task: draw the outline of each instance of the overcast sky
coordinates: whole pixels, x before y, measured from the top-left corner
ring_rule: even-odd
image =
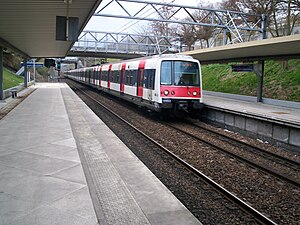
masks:
[[[136,33],[133,31],[139,31],[139,26],[146,26],[147,21],[137,22],[137,20],[122,19],[102,17],[97,16],[93,16],[86,26],[84,30],[102,31],[111,32],[118,32],[131,33],[129,32]],[[107,14],[120,15],[125,15],[124,11],[120,7],[119,5],[114,2],[101,12]],[[144,6],[138,3],[134,3],[122,2],[122,3],[126,9],[131,14],[133,14],[139,10]],[[187,6],[197,6],[200,0],[175,0],[174,4],[182,5]],[[145,9],[145,10],[141,12],[141,16],[146,16],[154,12],[154,9],[149,7]],[[103,0],[99,7],[97,11],[103,7],[112,0]],[[161,2],[170,3],[172,0],[148,0],[154,2]],[[205,0],[205,2],[209,2],[214,3],[222,1],[220,0]],[[183,13],[175,16],[179,16],[186,17]]]

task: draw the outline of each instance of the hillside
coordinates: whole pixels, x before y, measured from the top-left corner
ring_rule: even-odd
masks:
[[[291,101],[300,102],[300,60],[289,60],[287,64],[286,61],[266,61],[265,66],[263,97]],[[254,72],[245,73],[239,72],[231,72],[231,68],[230,65],[224,64],[212,64],[202,66],[203,88],[204,90],[244,95],[256,96],[257,90],[258,80]]]
[[[3,82],[3,88],[4,90],[15,86],[18,86],[19,84],[24,82],[23,77],[20,77],[16,75],[12,72],[5,68],[4,67]]]

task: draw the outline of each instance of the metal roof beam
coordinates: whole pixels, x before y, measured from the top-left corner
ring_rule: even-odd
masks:
[[[247,40],[245,31],[253,31],[261,33],[263,38],[265,38],[265,16],[263,15],[253,14],[229,10],[215,9],[205,8],[194,6],[187,6],[169,3],[158,3],[149,1],[127,0],[111,0],[106,6],[93,15],[96,16],[116,18],[146,21],[154,21],[158,22],[179,24],[210,27],[217,29],[221,29],[225,32],[231,33],[239,42],[243,42]],[[115,15],[112,13],[105,13],[102,11],[114,2],[119,5],[126,15]],[[154,9],[153,15],[145,17],[139,16],[138,15],[145,11],[147,7]],[[130,12],[128,4],[125,3],[134,3],[139,11],[132,16],[129,12]],[[164,7],[173,8],[173,12],[167,17],[163,15],[160,10]],[[186,17],[191,20],[179,20],[174,16],[179,14],[179,12],[185,13]],[[197,19],[191,11],[204,13],[204,18]],[[207,20],[208,15],[211,15],[211,19]],[[127,5],[128,10],[125,9]]]
[[[235,29],[236,27],[234,26],[229,26],[217,24],[205,23],[199,23],[186,21],[172,20],[162,19],[150,18],[136,17],[130,16],[132,17],[120,15],[104,14],[94,14],[94,16],[109,17],[115,18],[132,19],[138,20],[153,21],[163,22],[170,23],[185,24],[192,25],[205,26],[221,28],[228,28]],[[261,29],[250,28],[246,27],[237,27],[237,28],[241,30],[252,31],[256,31],[261,32]]]

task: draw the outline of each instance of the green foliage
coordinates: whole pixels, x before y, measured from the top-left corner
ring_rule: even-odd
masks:
[[[3,89],[5,90],[12,87],[17,86],[21,83],[23,83],[23,77],[20,77],[16,75],[10,71],[5,68],[4,67],[3,74]]]
[[[300,102],[300,60],[290,60],[288,61],[266,61],[263,88],[263,97],[284,100]],[[252,96],[256,96],[257,90],[258,80],[254,72],[245,73],[239,72],[231,72],[231,68],[230,65],[224,64],[214,64],[202,66],[203,88],[205,90],[228,93]]]

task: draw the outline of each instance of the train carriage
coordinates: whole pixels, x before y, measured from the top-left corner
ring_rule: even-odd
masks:
[[[70,78],[79,81],[88,85],[94,86],[101,90],[133,102],[141,107],[173,116],[182,116],[188,113],[195,112],[203,107],[201,74],[200,65],[198,61],[189,56],[181,55],[168,54],[161,55],[101,65],[101,66],[85,68],[67,71],[65,75]]]

